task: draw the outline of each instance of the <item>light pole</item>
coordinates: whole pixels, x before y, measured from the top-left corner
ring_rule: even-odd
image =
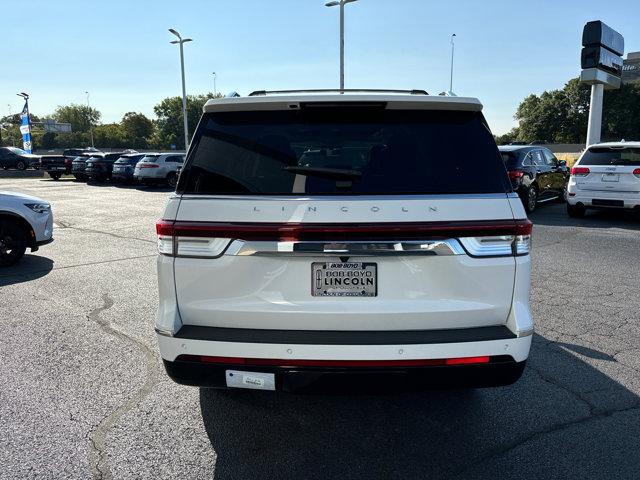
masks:
[[[454,40],[457,34],[453,33],[451,36],[451,55],[450,76],[450,85],[449,92],[453,92],[452,86],[453,82],[453,77],[454,55],[455,45]]]
[[[344,6],[348,3],[352,3],[358,0],[335,0],[326,3],[325,6],[329,7],[338,6],[340,7],[340,90],[344,90]]]
[[[181,73],[182,81],[182,99],[183,121],[184,130],[185,150],[186,152],[188,149],[189,142],[188,127],[187,112],[186,95],[185,78],[184,63],[183,44],[193,40],[189,38],[183,39],[179,33],[174,29],[170,28],[169,32],[176,36],[179,39],[169,42],[172,44],[179,44],[180,50]]]
[[[217,76],[215,71],[211,74],[213,75],[214,87],[214,97],[217,96],[216,79]]]
[[[91,110],[89,98],[89,93],[90,92],[86,91],[85,92],[87,99],[88,114],[89,120],[89,128],[90,132],[91,144],[92,148],[95,148],[94,143],[94,139],[92,130],[91,117]]]

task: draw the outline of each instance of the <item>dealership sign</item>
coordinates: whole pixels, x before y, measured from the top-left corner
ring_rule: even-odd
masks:
[[[634,52],[628,54],[627,58],[624,62],[622,72],[622,83],[630,83],[640,81],[640,52]]]

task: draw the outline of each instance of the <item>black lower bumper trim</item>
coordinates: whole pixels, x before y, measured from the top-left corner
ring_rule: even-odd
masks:
[[[475,388],[504,386],[514,383],[520,378],[526,363],[511,360],[479,365],[470,365],[388,368],[327,368],[275,367],[205,364],[196,362],[163,360],[166,371],[175,382],[185,385],[215,388],[226,388],[226,370],[274,373],[276,391],[303,393],[378,393],[420,391],[441,388]]]
[[[176,338],[195,340],[248,343],[293,344],[344,345],[393,345],[453,343],[513,339],[517,336],[504,325],[483,327],[452,329],[426,330],[380,331],[347,331],[313,330],[281,330],[230,328],[209,327],[190,325],[185,325],[175,334]]]

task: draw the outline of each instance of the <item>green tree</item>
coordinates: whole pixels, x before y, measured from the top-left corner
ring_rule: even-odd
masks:
[[[148,140],[152,135],[154,131],[154,125],[152,121],[141,113],[131,112],[127,112],[123,117],[121,123],[122,132],[125,138],[127,138],[133,148],[146,148],[148,145]]]
[[[104,148],[127,148],[131,146],[129,143],[124,131],[122,124],[118,123],[111,123],[109,124],[104,124],[96,126],[93,130],[94,140],[95,145]]]
[[[88,132],[90,128],[98,123],[101,117],[101,113],[97,110],[88,106],[79,104],[71,104],[64,106],[59,106],[52,115],[52,118],[61,123],[70,123],[74,132]]]
[[[530,95],[521,102],[514,117],[519,121],[518,127],[497,139],[512,141],[516,140],[529,142],[542,141],[553,143],[585,143],[586,137],[590,97],[590,87],[582,83],[577,78],[569,81],[562,89],[543,92],[541,95]],[[605,91],[604,102],[602,140],[618,140],[622,138],[640,138],[640,83],[624,84],[620,89]]]
[[[163,145],[164,147],[174,144],[180,149],[185,149],[184,140],[182,110],[182,98],[177,96],[166,98],[154,107],[154,112],[158,118],[156,122],[157,132],[151,143],[155,146]],[[191,95],[187,96],[187,117],[190,137],[192,137],[197,124],[202,114],[203,107],[207,100],[215,97],[211,92],[204,95]],[[217,97],[222,97],[219,93]]]

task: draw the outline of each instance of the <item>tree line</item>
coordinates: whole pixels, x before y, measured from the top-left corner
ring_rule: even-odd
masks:
[[[91,136],[96,147],[105,148],[124,148],[165,150],[174,147],[179,150],[185,150],[182,115],[182,98],[178,96],[165,98],[154,107],[155,119],[151,119],[139,112],[126,112],[119,123],[101,123],[101,111],[86,105],[74,104],[59,106],[51,115],[41,116],[30,114],[31,123],[41,122],[49,118],[60,123],[71,123],[73,133],[59,133],[45,132],[43,128],[37,125],[32,128],[32,140],[34,150],[48,150],[87,146],[91,145]],[[19,130],[21,122],[19,113],[0,118],[0,145],[22,147],[22,136]],[[187,96],[187,118],[191,135],[200,118],[203,107],[207,100],[215,97],[213,93]]]
[[[516,141],[529,143],[536,142],[585,144],[586,138],[590,97],[590,86],[583,84],[576,78],[568,81],[562,89],[546,91],[539,95],[532,94],[526,97],[517,108],[514,118],[518,121],[518,125],[509,132],[496,138],[499,145]],[[636,140],[640,139],[640,83],[623,84],[620,89],[605,91],[604,98],[602,129],[602,141]]]

